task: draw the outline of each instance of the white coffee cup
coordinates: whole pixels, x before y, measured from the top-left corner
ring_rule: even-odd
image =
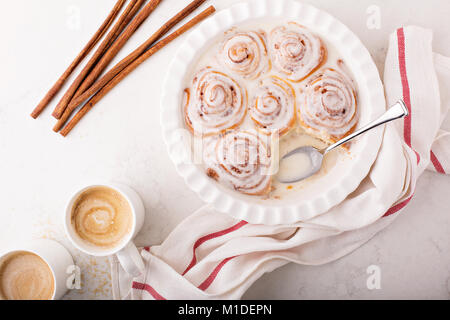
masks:
[[[136,192],[128,186],[118,183],[104,182],[89,185],[76,192],[69,200],[66,206],[64,226],[67,234],[73,245],[84,253],[94,256],[103,256],[116,255],[119,261],[126,272],[135,277],[140,275],[144,270],[144,263],[140,254],[133,241],[133,240],[142,227],[144,222],[145,212],[144,206],[142,200]],[[72,216],[73,207],[76,201],[83,192],[96,187],[104,187],[113,189],[122,195],[127,201],[131,207],[132,219],[132,226],[130,232],[115,246],[111,248],[104,248],[91,244],[80,238],[75,230],[71,220]]]
[[[67,271],[69,267],[75,265],[72,257],[66,248],[57,242],[52,240],[42,239],[38,239],[31,242],[8,251],[0,255],[0,264],[11,256],[20,252],[27,252],[32,253],[40,257],[49,267],[53,275],[54,287],[52,298],[52,300],[57,300],[63,297],[68,289],[67,282],[68,276]]]

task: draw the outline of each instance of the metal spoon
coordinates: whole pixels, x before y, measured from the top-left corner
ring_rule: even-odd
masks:
[[[332,150],[370,130],[388,122],[407,116],[409,113],[407,108],[403,100],[400,100],[391,107],[381,116],[379,118],[328,147],[320,150],[310,146],[304,146],[293,150],[283,156],[280,162],[280,168],[279,173],[284,171],[282,170],[283,164],[288,165],[289,158],[295,161],[295,156],[299,160],[307,160],[309,157],[310,169],[306,172],[301,173],[296,177],[285,177],[278,175],[277,178],[281,183],[294,183],[309,177],[319,171],[322,165],[324,155]]]

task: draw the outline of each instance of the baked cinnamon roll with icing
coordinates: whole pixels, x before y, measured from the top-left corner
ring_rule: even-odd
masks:
[[[326,61],[327,55],[327,50],[324,44],[320,38],[312,33],[302,26],[293,22],[291,22],[286,25],[275,28],[270,35],[270,40],[269,51],[270,57],[275,68],[286,76],[288,80],[298,82],[303,80],[315,71]]]
[[[198,72],[194,77],[191,88],[185,90],[184,110],[185,122],[190,131],[194,134],[199,135],[209,135],[218,134],[226,130],[237,127],[243,121],[246,114],[247,106],[247,96],[246,89],[242,87],[239,83],[227,75],[210,67],[206,67]]]
[[[271,69],[271,64],[268,55],[264,32],[245,31],[235,32],[230,31],[220,47],[220,50],[217,58],[220,64],[227,70],[233,74],[238,75],[246,79],[254,79]]]
[[[358,111],[356,91],[351,80],[344,74],[332,68],[327,68],[322,71],[310,79],[303,90],[298,108],[300,122],[304,127],[309,128],[329,138],[333,141],[343,137],[352,132],[358,121]]]
[[[276,132],[280,137],[289,131],[295,123],[296,115],[296,98],[294,88],[286,81],[276,76],[271,76],[271,77],[261,80],[252,100],[250,107],[249,106],[250,115],[259,130],[266,135]]]
[[[271,159],[270,148],[256,133],[249,131],[229,131],[216,140],[211,140],[207,143],[205,155],[206,174],[217,181],[232,188],[241,193],[249,195],[262,195],[266,194],[270,191],[271,183],[271,177],[270,173],[271,167]]]

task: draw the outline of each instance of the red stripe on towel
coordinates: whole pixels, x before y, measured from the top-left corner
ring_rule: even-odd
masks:
[[[409,115],[404,119],[404,140],[409,147],[415,152],[417,160],[418,165],[420,161],[420,155],[412,148],[411,137],[411,127],[412,129],[411,121],[412,113],[410,93],[410,88],[407,74],[406,65],[406,51],[404,30],[405,29],[401,28],[397,30],[398,46],[398,51],[399,67],[402,85],[403,95],[403,99],[409,111]]]
[[[383,217],[386,217],[395,213],[399,211],[405,207],[410,201],[412,199],[412,195],[411,197],[397,204],[392,207],[385,213]]]
[[[210,286],[217,276],[220,271],[227,262],[236,257],[237,256],[233,256],[225,259],[220,262],[213,271],[207,278],[205,281],[198,286],[199,289],[204,291],[205,290]]]
[[[139,290],[143,290],[147,291],[150,295],[152,295],[154,299],[159,300],[167,300],[162,296],[152,287],[150,285],[134,281],[131,288]]]
[[[415,152],[417,159],[417,165],[420,161],[420,155],[412,148],[411,141],[411,122],[412,110],[411,105],[410,90],[406,67],[406,58],[405,37],[403,28],[397,29],[398,50],[399,68],[402,85],[403,99],[408,109],[409,114],[404,120],[404,140],[407,145]],[[414,195],[392,207],[385,213],[383,217],[386,217],[398,212],[402,209],[409,203],[413,196]]]
[[[419,164],[421,159],[419,153],[413,149],[414,153],[415,152],[417,160],[417,164]]]
[[[430,159],[437,172],[442,174],[446,174],[446,173],[441,164],[432,150],[430,152]]]
[[[403,28],[399,28],[397,31],[398,45],[398,52],[399,66],[402,85],[403,91],[403,98],[406,105],[409,111],[409,115],[404,119],[404,139],[407,145],[411,148],[411,107],[410,90],[406,67],[405,48],[405,37]]]
[[[224,235],[237,230],[244,226],[245,225],[249,223],[245,221],[240,221],[240,222],[229,228],[213,233],[209,234],[198,239],[195,243],[193,249],[193,257],[190,263],[186,269],[182,274],[184,276],[197,262],[195,250],[202,244],[207,241]]]

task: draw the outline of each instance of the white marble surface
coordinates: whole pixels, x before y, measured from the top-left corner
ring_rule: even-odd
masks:
[[[1,5],[0,24],[2,42],[0,60],[0,251],[19,242],[41,237],[57,239],[70,249],[83,271],[83,289],[69,292],[67,299],[106,299],[111,297],[108,268],[105,259],[95,259],[81,254],[71,247],[64,235],[62,218],[65,201],[76,187],[96,178],[120,181],[133,187],[143,198],[146,208],[146,223],[136,242],[143,245],[160,243],[179,222],[202,204],[195,194],[187,189],[170,162],[162,141],[159,122],[159,94],[165,69],[180,42],[174,43],[146,62],[98,104],[66,140],[51,131],[54,122],[50,116],[50,108],[37,120],[32,120],[28,114],[84,44],[113,5],[114,0],[93,1],[87,0],[41,0],[37,1],[10,1]],[[450,178],[426,172],[419,181],[415,197],[405,211],[393,224],[355,252],[335,262],[319,267],[288,265],[264,276],[249,289],[244,298],[276,299],[337,298],[347,299],[416,298],[450,299],[450,201],[448,197]],[[355,0],[307,0],[312,4],[331,13],[351,28],[368,48],[382,73],[388,34],[402,24],[416,24],[435,30],[435,51],[450,56],[450,2],[445,0],[415,1]],[[186,4],[190,0],[164,0],[158,9],[132,38],[115,60],[119,59],[139,44],[169,16]],[[381,290],[367,290],[367,267],[374,264],[381,268]],[[381,16],[380,30],[370,30],[366,27],[367,9],[374,5],[379,7]],[[238,0],[211,0],[220,9]]]

